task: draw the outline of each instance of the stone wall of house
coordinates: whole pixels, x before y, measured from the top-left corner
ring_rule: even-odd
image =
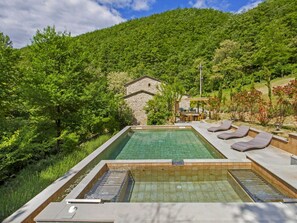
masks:
[[[158,81],[146,77],[142,79],[133,83],[127,86],[126,87],[126,95],[129,95],[135,92],[143,90],[151,93],[155,94],[159,91],[158,88],[158,87],[161,83]]]
[[[179,103],[179,108],[188,109],[190,108],[190,101],[188,96],[182,96],[182,97]]]
[[[128,105],[132,110],[135,118],[136,119],[134,125],[146,125],[147,123],[147,116],[145,112],[144,107],[145,107],[147,102],[153,98],[153,96],[144,92],[140,92],[140,93],[133,95],[129,97],[125,98],[125,100]]]

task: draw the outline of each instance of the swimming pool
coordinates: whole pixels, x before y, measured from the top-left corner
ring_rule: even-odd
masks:
[[[227,159],[208,142],[195,130],[191,127],[154,127],[150,126],[145,128],[131,127],[119,133],[117,137],[108,144],[100,147],[92,154],[93,158],[85,167],[67,186],[63,192],[59,196],[55,198],[55,201],[61,201],[101,160],[154,160],[169,159],[175,162],[183,162],[183,159],[207,159],[211,160],[220,159]]]
[[[142,171],[130,171],[135,181],[129,202],[236,202],[251,201],[247,199],[243,200],[236,192],[228,181],[226,171],[215,171],[211,170],[191,172],[185,172],[165,170],[161,170],[152,172],[150,171],[147,175]]]
[[[290,197],[283,191],[279,190],[266,180],[248,167],[248,163],[235,164],[230,165],[227,163],[214,161],[212,165],[200,163],[182,166],[176,166],[164,163],[161,165],[157,163],[145,164],[133,164],[109,163],[110,169],[106,165],[101,171],[101,175],[99,178],[90,176],[82,185],[84,186],[88,185],[87,189],[80,188],[86,192],[80,194],[77,198],[84,199],[99,199],[103,202],[181,202],[197,202],[201,203],[226,202],[282,202]],[[75,197],[73,194],[68,197]]]
[[[81,222],[81,219],[87,220],[112,222],[116,219],[122,219],[128,213],[134,219],[149,219],[152,213],[168,207],[169,211],[177,215],[181,214],[181,209],[185,211],[185,216],[195,213],[200,220],[201,213],[207,213],[213,220],[213,212],[208,210],[222,210],[222,216],[231,209],[236,208],[235,212],[239,213],[244,208],[258,208],[262,213],[263,205],[252,204],[249,202],[275,202],[276,206],[286,201],[282,197],[295,198],[294,190],[281,182],[275,181],[276,177],[264,171],[265,179],[269,178],[268,182],[250,173],[255,169],[257,173],[263,174],[249,159],[219,159],[215,156],[199,156],[187,158],[187,154],[171,155],[181,148],[191,154],[193,147],[192,141],[203,144],[209,152],[222,156],[204,139],[199,137],[199,133],[191,127],[149,127],[136,127],[127,127],[98,149],[84,161],[87,165],[75,176],[77,180],[61,198],[60,202],[53,202],[42,211],[37,218],[40,223],[43,219],[55,221],[70,220],[74,222]],[[183,140],[173,141],[186,138],[183,134],[190,130],[194,134],[195,138],[188,138],[185,143]],[[168,144],[162,143],[171,137],[172,142]],[[104,178],[112,171],[110,179]],[[281,204],[283,208],[288,208],[287,204]],[[145,144],[154,144],[151,148]],[[196,141],[195,137],[199,138],[200,142]],[[152,155],[160,152],[158,156]],[[270,203],[267,206],[275,206]],[[172,162],[183,160],[183,162]]]
[[[193,130],[189,128],[183,129],[147,129],[141,130],[137,129],[133,129],[123,138],[113,146],[110,148],[114,151],[114,159],[118,160],[141,159],[171,159],[174,161],[180,161],[184,159],[220,159],[224,158],[219,152]]]
[[[70,194],[67,198],[91,199],[100,200],[103,202],[128,202],[132,203],[147,202],[151,203],[158,202],[172,202],[176,203],[183,202],[196,202],[200,203],[227,202],[282,202],[290,197],[285,191],[278,189],[255,172],[251,168],[247,162],[234,164],[224,163],[214,161],[210,163],[198,163],[187,164],[183,166],[175,166],[169,163],[158,164],[158,162],[152,163],[140,163],[140,164],[112,162],[106,165],[101,166],[86,178],[81,187],[78,185],[77,189],[84,192],[75,193],[81,195]],[[102,173],[97,175],[99,169]]]

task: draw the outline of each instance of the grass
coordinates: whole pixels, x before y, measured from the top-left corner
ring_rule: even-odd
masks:
[[[271,83],[272,88],[276,86],[282,86],[288,84],[290,81],[295,79],[296,78],[292,75],[287,76],[282,78],[277,78],[272,80]],[[264,98],[267,99],[268,99],[268,89],[265,81],[262,81],[258,83],[255,83],[255,88],[260,91],[262,92]],[[223,89],[223,97],[225,97],[229,99],[230,95],[230,89]],[[250,85],[246,85],[241,88],[248,90],[250,89]],[[218,95],[218,91],[213,91],[211,95],[211,96]]]
[[[271,81],[271,84],[272,88],[276,86],[282,86],[288,84],[290,81],[296,79],[293,77],[284,77],[282,78],[278,78]],[[255,88],[263,93],[263,95],[268,95],[268,89],[266,85],[264,84],[266,83],[256,83],[255,86]]]
[[[59,154],[54,156],[52,156],[45,160],[40,160],[39,162],[32,164],[28,166],[18,173],[16,177],[10,180],[3,185],[0,186],[0,221],[7,217],[14,212],[39,193],[49,185],[57,179],[62,176],[70,169],[105,142],[111,137],[108,135],[102,135],[95,139],[85,143],[82,145],[75,151],[66,155]]]

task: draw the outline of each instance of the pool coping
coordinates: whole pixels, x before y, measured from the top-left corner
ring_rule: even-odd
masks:
[[[70,203],[68,204],[64,202],[59,203],[53,202],[35,219],[37,223],[51,222],[56,219],[62,219],[63,222],[69,221],[106,222],[113,222],[118,223],[123,222],[136,223],[143,222],[296,222],[297,207],[297,204],[271,203],[117,203],[116,205],[112,203],[95,204],[75,204],[76,211],[70,214],[68,211],[74,204]]]

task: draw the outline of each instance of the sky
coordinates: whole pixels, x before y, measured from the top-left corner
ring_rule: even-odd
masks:
[[[73,36],[79,35],[88,32],[108,27],[133,19],[147,16],[178,8],[211,8],[227,12],[237,13],[241,13],[253,8],[264,0],[24,0],[0,0],[0,32],[9,36],[12,41],[15,48],[20,48],[30,44],[37,30],[41,30],[48,26],[55,26],[56,30],[61,31],[68,31]]]

